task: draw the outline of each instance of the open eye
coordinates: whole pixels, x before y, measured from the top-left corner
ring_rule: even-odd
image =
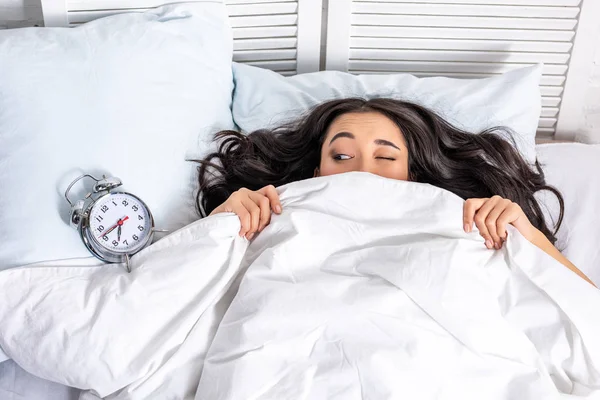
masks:
[[[344,160],[348,160],[352,158],[352,157],[345,154],[337,154],[333,156],[333,159],[339,161]]]

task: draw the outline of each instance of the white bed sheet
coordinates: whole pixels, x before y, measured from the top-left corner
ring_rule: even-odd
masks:
[[[595,283],[600,285],[600,252],[594,246],[600,238],[600,214],[596,208],[600,193],[600,178],[594,172],[600,170],[600,146],[594,146],[566,143],[565,144],[537,145],[538,156],[543,165],[548,183],[557,187],[564,194],[566,206],[565,222],[558,236],[559,240],[558,246],[564,248],[564,253],[590,277]],[[35,377],[22,369],[11,360],[3,362],[3,354],[0,350],[0,400],[73,400],[79,397],[79,390]],[[99,262],[91,257],[84,262],[94,265]],[[82,259],[71,260],[81,266]],[[554,206],[549,213],[555,214]],[[53,265],[52,261],[42,265]],[[60,265],[65,265],[65,261],[60,261]]]
[[[24,370],[18,365],[8,358],[0,348],[0,400],[75,400],[79,398],[80,390],[40,378],[33,375]],[[66,265],[70,262],[74,265],[97,265],[101,262],[93,256],[86,258],[77,258],[70,260],[65,260],[51,261],[35,264],[39,266]]]
[[[547,183],[554,186],[562,193],[565,204],[565,213],[563,223],[557,235],[558,241],[556,245],[563,253],[573,263],[593,281],[600,287],[600,249],[597,245],[600,241],[600,212],[598,208],[600,200],[600,145],[588,145],[576,143],[551,144],[537,145],[537,151],[538,159],[545,173]],[[558,205],[554,196],[546,192],[547,204],[552,215],[558,216]]]
[[[0,399],[5,400],[75,400],[79,398],[80,390],[72,388],[33,376],[21,368],[11,360],[0,362]]]

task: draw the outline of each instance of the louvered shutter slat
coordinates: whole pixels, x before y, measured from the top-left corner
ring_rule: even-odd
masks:
[[[566,64],[569,57],[569,53],[535,53],[500,51],[477,51],[479,50],[465,51],[437,50],[437,49],[426,50],[384,49],[372,49],[354,48],[350,50],[350,58],[354,59],[373,60],[438,61],[483,62],[526,63]]]
[[[576,19],[556,19],[534,18],[529,19],[523,18],[489,17],[483,17],[471,16],[467,17],[449,16],[428,16],[402,15],[401,17],[394,15],[372,14],[354,14],[351,21],[353,25],[392,26],[413,26],[446,27],[465,26],[478,28],[521,29],[564,30],[572,30],[576,24]]]
[[[366,0],[354,0],[334,4],[339,19],[330,18],[327,32],[328,43],[334,43],[337,48],[326,60],[328,66],[353,73],[410,73],[420,77],[439,76],[469,79],[493,76],[515,69],[544,62],[541,84],[542,111],[539,123],[540,133],[547,134],[555,128],[558,116],[580,11],[580,0],[388,0],[384,1]],[[348,35],[342,37],[345,28]]]
[[[537,41],[484,40],[478,39],[468,39],[460,40],[432,38],[395,38],[373,37],[353,37],[353,44],[356,48],[375,49],[414,49],[419,50],[424,49],[455,50],[496,51],[535,52],[568,53],[573,45],[569,42]]]
[[[459,4],[446,4],[442,5],[429,2],[402,3],[379,2],[375,5],[371,2],[355,1],[353,11],[356,14],[381,14],[406,15],[429,15],[452,16],[479,16],[543,18],[569,18],[573,19],[577,17],[578,10],[575,8],[514,5],[470,4],[471,5]]]
[[[573,39],[575,32],[571,30],[566,30],[546,29],[542,30],[522,29],[494,29],[466,27],[439,27],[413,26],[409,27],[399,26],[371,26],[351,25],[351,37],[366,37],[387,38],[394,37],[406,39],[423,38],[456,39],[501,40],[522,41],[520,40],[543,41],[564,41],[568,42]]]

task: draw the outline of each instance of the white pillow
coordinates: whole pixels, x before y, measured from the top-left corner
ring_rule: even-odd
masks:
[[[598,208],[600,204],[600,178],[597,173],[600,169],[600,145],[588,145],[576,143],[553,144],[537,145],[538,158],[545,173],[547,183],[556,187],[562,193],[565,203],[565,211],[563,223],[557,234],[557,247],[562,250],[563,254],[593,281],[600,286],[600,212]],[[545,210],[547,217],[556,220],[559,214],[558,203],[554,195],[545,191],[539,193],[539,198],[546,206]]]
[[[144,13],[121,14],[92,22],[77,28],[34,28],[0,31],[0,269],[50,259],[90,256],[75,231],[68,226],[69,207],[63,196],[67,184],[82,172],[117,176],[124,181],[123,189],[139,196],[148,204],[155,217],[157,228],[174,230],[193,221],[196,217],[194,208],[195,164],[184,160],[201,155],[203,147],[215,131],[234,127],[230,111],[233,82],[231,69],[232,39],[225,6],[219,2],[206,1],[198,3],[169,5]],[[74,195],[86,194],[82,184]]]
[[[482,79],[453,79],[442,77],[418,78],[409,74],[357,75],[333,71],[327,71],[299,75],[286,78],[274,72],[246,65],[234,63],[233,68],[235,87],[233,103],[233,117],[237,125],[246,132],[275,126],[283,122],[292,120],[318,103],[336,98],[353,97],[389,97],[413,102],[430,108],[458,127],[474,133],[496,126],[506,126],[516,133],[515,141],[519,150],[532,163],[535,159],[535,137],[541,109],[541,95],[539,87],[542,66],[538,65],[511,71],[503,75]]]

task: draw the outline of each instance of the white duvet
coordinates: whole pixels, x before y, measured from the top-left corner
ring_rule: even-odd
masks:
[[[352,173],[294,183],[280,189],[284,212],[250,243],[238,236],[239,222],[234,214],[221,214],[201,220],[171,235],[135,256],[132,274],[114,266],[24,267],[0,272],[0,347],[23,368],[43,378],[85,389],[84,398],[135,399],[459,399],[507,399],[600,398],[600,292],[525,240],[514,228],[502,250],[487,250],[477,232],[466,234],[462,229],[462,200],[451,193],[428,185],[390,180],[364,173]]]

